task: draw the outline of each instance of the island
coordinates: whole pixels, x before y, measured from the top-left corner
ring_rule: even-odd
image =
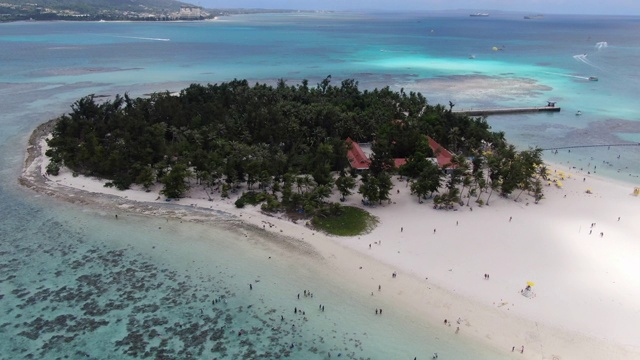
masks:
[[[147,98],[133,99],[126,95],[98,104],[93,96],[82,98],[73,105],[71,113],[59,118],[49,141],[47,175],[56,176],[64,165],[75,174],[105,179],[105,186],[124,190],[137,185],[149,190],[158,183],[163,186],[159,193],[168,200],[179,199],[192,187],[201,187],[210,199],[219,194],[223,199],[244,188],[247,190],[235,205],[259,204],[265,212],[295,214],[320,226],[324,219],[343,215],[347,211],[339,203],[326,201],[336,188],[340,193],[342,201],[356,189],[362,196],[362,204],[375,205],[390,200],[393,175],[406,179],[417,202],[432,201],[434,207],[451,210],[463,206],[481,206],[490,202],[494,191],[505,197],[515,194],[517,200],[525,191],[533,196],[536,203],[543,198],[542,184],[547,175],[539,149],[519,151],[505,141],[502,133],[493,133],[484,118],[474,118],[452,112],[453,106],[430,105],[421,93],[392,92],[389,88],[360,91],[356,80],[345,80],[338,86],[332,85],[330,76],[312,88],[307,81],[293,87],[281,79],[275,87],[264,84],[250,85],[245,79],[212,85],[194,84],[177,94],[157,93]],[[370,155],[365,155],[360,148],[360,142],[370,146]]]
[[[540,149],[516,150],[500,132],[492,132],[485,119],[454,113],[454,105],[429,105],[423,94],[386,89],[360,90],[355,80],[346,80],[334,87],[330,77],[312,87],[306,81],[293,86],[280,79],[275,87],[238,80],[226,83],[190,86],[176,94],[161,91],[144,98],[117,96],[105,102],[90,95],[75,102],[71,112],[40,126],[32,135],[20,183],[33,190],[76,204],[96,208],[117,226],[119,221],[136,221],[136,214],[166,218],[168,222],[197,222],[236,231],[252,248],[275,248],[320,275],[339,279],[361,296],[357,301],[365,305],[384,304],[386,317],[411,314],[413,322],[435,329],[452,342],[457,337],[487,345],[506,356],[516,350],[523,359],[558,358],[638,358],[634,332],[637,315],[637,236],[640,225],[634,221],[640,189],[595,175],[595,166],[582,169],[566,163],[542,163]]]

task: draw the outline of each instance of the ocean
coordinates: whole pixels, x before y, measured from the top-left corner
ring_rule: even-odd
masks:
[[[75,100],[88,94],[141,96],[156,91],[177,91],[193,83],[211,83],[243,78],[256,82],[274,83],[281,78],[294,85],[306,78],[313,85],[331,74],[333,85],[353,77],[363,89],[388,86],[395,90],[423,92],[430,104],[454,102],[454,109],[506,106],[541,106],[552,100],[563,109],[558,113],[488,117],[489,124],[520,148],[606,145],[545,151],[545,159],[582,168],[619,180],[640,183],[640,147],[616,145],[640,143],[640,103],[635,99],[640,85],[640,17],[552,16],[527,21],[519,14],[494,14],[485,18],[471,18],[467,13],[310,13],[243,15],[205,22],[144,23],[130,22],[27,22],[0,24],[0,148],[0,316],[0,358],[96,358],[181,358],[255,359],[259,358],[326,359],[329,353],[352,359],[425,359],[436,351],[445,359],[502,359],[495,350],[453,338],[432,325],[412,322],[410,314],[399,312],[397,317],[373,318],[368,300],[340,279],[325,278],[306,266],[305,254],[293,258],[228,229],[132,215],[120,218],[116,227],[112,214],[56,201],[22,188],[17,183],[29,134],[38,124],[68,111]],[[295,295],[309,289],[316,296],[299,301]]]

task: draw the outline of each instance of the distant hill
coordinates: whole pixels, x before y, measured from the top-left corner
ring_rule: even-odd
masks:
[[[0,21],[33,20],[133,20],[173,20],[181,18],[187,18],[194,19],[211,17],[211,13],[191,4],[173,0],[26,0],[0,0]]]
[[[157,11],[169,10],[174,11],[179,11],[181,5],[189,5],[182,2],[171,0],[34,0],[30,1],[20,0],[1,0],[0,3],[4,3],[16,5],[36,5],[43,8],[60,9],[87,9],[102,10],[106,9],[110,10],[131,11],[140,11],[140,9],[145,9]]]

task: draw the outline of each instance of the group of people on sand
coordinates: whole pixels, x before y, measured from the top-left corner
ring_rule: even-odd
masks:
[[[432,355],[432,359],[438,359],[438,353],[436,352]],[[417,357],[414,357],[414,360],[417,360]]]
[[[303,293],[304,297],[309,297],[313,298],[313,293],[307,290],[303,290],[305,291]],[[300,293],[298,293],[297,296],[298,299],[300,299]]]

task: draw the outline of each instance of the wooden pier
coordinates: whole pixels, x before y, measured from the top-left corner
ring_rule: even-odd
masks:
[[[452,113],[464,114],[470,116],[479,116],[498,115],[502,115],[524,113],[549,112],[558,112],[562,109],[553,105],[547,105],[549,106],[535,107],[506,108],[479,109],[459,110],[453,110]]]

